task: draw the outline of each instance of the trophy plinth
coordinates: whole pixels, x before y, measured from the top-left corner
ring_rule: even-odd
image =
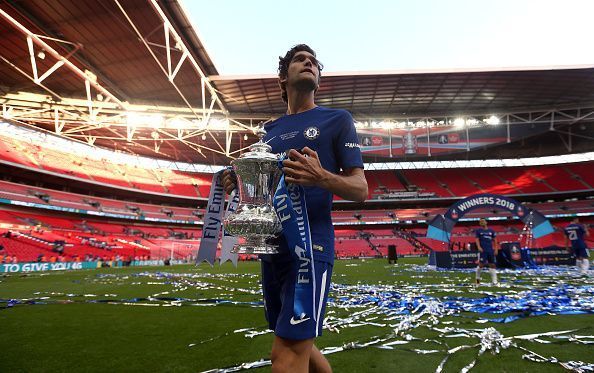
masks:
[[[239,202],[236,210],[227,217],[223,223],[225,231],[230,234],[245,239],[245,242],[241,242],[233,247],[232,252],[242,254],[277,254],[277,247],[265,241],[276,236],[281,232],[281,226],[273,205],[273,197],[281,175],[281,171],[278,167],[278,156],[271,152],[271,147],[261,140],[265,132],[261,131],[260,136],[260,141],[250,146],[250,151],[243,154],[237,159],[230,162],[237,177],[237,184],[239,191]]]

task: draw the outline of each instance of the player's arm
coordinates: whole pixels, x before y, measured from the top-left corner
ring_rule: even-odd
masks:
[[[320,161],[316,152],[308,147],[302,149],[303,154],[292,148],[288,153],[289,159],[283,160],[283,170],[286,182],[298,184],[305,186],[315,186],[323,188],[344,199],[357,202],[362,202],[368,197],[368,186],[362,168],[351,168],[344,170],[343,174],[339,175],[326,170],[322,167]]]
[[[499,250],[499,243],[497,238],[494,238],[493,242],[493,246],[494,254],[497,255]]]
[[[476,245],[478,249],[479,252],[482,252],[483,250],[480,244],[480,241],[477,237],[476,240]]]

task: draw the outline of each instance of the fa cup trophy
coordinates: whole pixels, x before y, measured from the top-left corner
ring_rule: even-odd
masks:
[[[281,174],[278,164],[279,156],[273,153],[271,146],[261,141],[266,132],[261,129],[255,133],[261,138],[258,142],[250,146],[249,151],[243,154],[237,159],[231,162],[232,167],[237,177],[237,185],[239,192],[239,202],[236,210],[227,217],[223,223],[226,232],[241,239],[239,243],[234,246],[232,252],[243,254],[277,254],[277,247],[266,242],[268,238],[273,238],[281,232],[281,225],[273,206],[273,199]]]

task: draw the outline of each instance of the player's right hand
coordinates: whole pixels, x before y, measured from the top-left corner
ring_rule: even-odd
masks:
[[[222,178],[222,182],[224,189],[227,194],[231,194],[236,187],[237,185],[237,181],[235,173],[230,170],[225,170],[223,173]]]

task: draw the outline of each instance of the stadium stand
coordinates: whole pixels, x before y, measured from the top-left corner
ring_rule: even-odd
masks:
[[[5,261],[7,256],[15,262],[47,260],[68,261],[87,259],[113,260],[138,257],[158,259],[173,257],[180,259],[194,255],[199,243],[198,239],[187,239],[185,237],[200,238],[200,230],[187,228],[179,229],[133,224],[125,224],[92,220],[85,220],[78,217],[67,218],[55,215],[0,209],[0,227],[14,227],[1,232],[3,236],[0,242],[6,249],[0,258]],[[57,242],[64,245],[58,253],[55,249]],[[178,240],[176,234],[185,238]]]
[[[0,134],[0,160],[27,167],[51,172],[66,176],[92,181],[116,187],[131,188],[145,192],[162,193],[193,197],[208,196],[212,175],[192,174],[166,169],[144,169],[140,167],[109,162],[104,159],[93,159],[88,156],[77,156],[64,152],[31,144]]]
[[[91,197],[79,194],[59,191],[36,187],[4,181],[0,181],[0,197],[8,199],[34,203],[86,210],[110,212],[134,216],[138,216],[141,212],[144,216],[165,219],[192,220],[196,220],[196,216],[193,213],[196,209],[138,203],[132,203],[104,198],[96,197]],[[131,210],[130,207],[137,207],[139,210]]]
[[[173,257],[185,258],[194,254],[199,244],[200,230],[174,227],[164,227],[147,224],[112,222],[76,217],[68,218],[54,215],[19,211],[0,210],[0,226],[17,226],[21,228],[9,230],[16,234],[9,239],[3,238],[1,243],[6,248],[11,248],[4,253],[18,261],[36,261],[41,254],[47,259],[58,256],[52,250],[55,241],[63,241],[65,245],[61,260],[71,260],[87,257],[107,259],[115,256],[126,257]],[[446,244],[425,237],[426,229],[424,225],[394,231],[391,225],[361,225],[358,229],[337,227],[336,232],[336,257],[350,257],[386,255],[388,245],[396,245],[399,255],[422,255],[427,253],[429,249],[438,251],[450,249]],[[522,223],[515,220],[492,221],[490,227],[496,231],[500,242],[508,241],[513,242],[525,240]],[[539,211],[557,213],[563,209],[575,212],[594,212],[594,201],[586,200],[535,204]],[[475,241],[474,230],[478,227],[475,223],[456,226],[452,232],[451,249],[463,249]],[[532,242],[533,247],[545,247],[553,245],[564,246],[564,236],[560,230],[567,222],[563,219],[554,219],[553,223],[557,228],[557,232]],[[383,211],[360,211],[381,220]],[[489,215],[489,211],[476,211],[475,217]],[[593,224],[594,221],[586,219],[585,224]],[[424,217],[419,209],[416,216]],[[19,251],[18,246],[22,245],[23,249]]]
[[[340,258],[353,257],[372,257],[377,255],[377,252],[373,250],[369,242],[363,239],[337,239],[335,243],[335,249],[336,257]]]
[[[594,172],[592,172],[594,166],[592,162],[586,163],[578,163],[566,165],[565,168],[573,177],[578,176],[584,185],[590,189],[594,188]]]
[[[436,179],[440,186],[446,190],[450,195],[459,196],[466,196],[478,193],[482,192],[477,186],[473,185],[471,181],[465,177],[466,174],[470,174],[473,172],[466,172],[462,169],[436,169],[431,171],[432,176]]]
[[[434,177],[431,173],[424,170],[402,170],[403,175],[414,185],[421,191],[425,191],[433,193],[437,196],[444,197],[449,197],[453,196],[453,195],[440,186],[438,181]]]
[[[385,170],[365,172],[369,188],[369,199],[375,199],[398,192],[418,191],[445,198],[462,197],[482,192],[519,195],[524,194],[559,192],[593,189],[594,177],[591,172],[594,162],[587,162],[564,165],[498,168],[492,169],[478,168],[448,169]],[[101,159],[94,160],[87,156],[80,157],[48,148],[44,148],[0,134],[0,161],[5,161],[31,168],[53,172],[66,176],[72,176],[116,187],[129,188],[149,193],[172,194],[182,196],[208,198],[212,174],[188,173],[166,169],[144,169],[140,167],[114,163]]]
[[[544,194],[554,192],[566,192],[593,189],[587,182],[590,177],[589,167],[594,167],[591,161],[585,164],[566,166],[545,166],[480,169],[474,168],[406,170],[401,171],[408,181],[422,191],[428,191],[440,197],[463,197],[478,193],[511,194],[517,195],[526,194]],[[388,184],[387,188],[399,188],[402,184],[397,180],[392,184]]]
[[[138,219],[156,219],[187,222],[200,220],[203,212],[194,208],[144,203],[86,195],[0,180],[0,198],[54,208],[68,208],[80,215],[67,217],[39,208],[31,208],[26,211],[5,211],[0,208],[0,225],[16,233],[9,238],[3,237],[2,243],[7,249],[3,255],[11,260],[22,261],[54,258],[58,260],[78,260],[82,258],[99,258],[104,259],[130,257],[159,258],[186,258],[194,254],[199,243],[200,230],[186,226],[165,226]],[[509,195],[539,195],[592,190],[594,162],[528,167],[393,170],[366,171],[370,199],[429,198],[437,197],[455,199],[478,193],[491,193]],[[117,163],[43,147],[0,134],[0,161],[31,169],[51,172],[117,188],[184,197],[207,198],[209,193],[212,174],[190,173],[164,169],[154,169]],[[454,228],[451,246],[425,237],[426,229],[414,226],[445,212],[447,207],[408,208],[334,211],[332,215],[336,226],[336,257],[385,256],[389,245],[396,245],[399,255],[425,255],[430,250],[444,250],[462,248],[474,243],[474,226],[465,225]],[[569,200],[553,202],[525,203],[545,214],[574,213],[593,213],[594,202],[590,200]],[[500,241],[515,241],[524,239],[521,225],[514,221],[501,221],[491,225],[498,233]],[[560,231],[531,243],[539,247],[564,244],[564,237]],[[127,221],[116,221],[85,215],[89,213],[114,213]],[[472,219],[493,216],[494,212],[475,210],[465,216]],[[55,242],[65,242],[59,254],[54,251]],[[414,224],[403,230],[402,224]],[[396,223],[401,229],[393,229]]]

